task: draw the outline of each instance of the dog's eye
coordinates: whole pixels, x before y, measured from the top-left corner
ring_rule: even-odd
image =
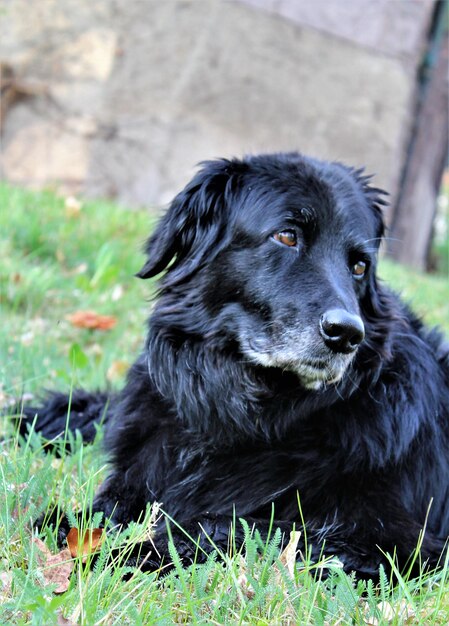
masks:
[[[352,269],[352,273],[354,277],[358,278],[362,278],[365,274],[367,269],[367,263],[361,260],[359,261],[353,265]]]
[[[297,245],[297,235],[295,231],[291,230],[284,230],[273,235],[273,238],[286,246],[293,247]]]

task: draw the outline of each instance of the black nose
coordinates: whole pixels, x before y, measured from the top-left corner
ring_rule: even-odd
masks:
[[[320,333],[326,345],[335,352],[348,354],[354,351],[363,340],[365,335],[363,322],[359,316],[349,313],[342,309],[332,309],[327,311],[321,316],[320,323]]]

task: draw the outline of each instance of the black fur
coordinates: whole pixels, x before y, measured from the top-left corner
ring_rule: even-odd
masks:
[[[396,552],[402,566],[415,548],[432,499],[421,556],[435,566],[449,534],[449,354],[438,332],[426,330],[401,301],[377,282],[375,273],[377,252],[383,232],[382,191],[371,187],[362,171],[290,153],[207,162],[174,201],[147,244],[147,261],[138,276],[148,279],[164,271],[159,295],[150,319],[145,349],[130,371],[124,391],[109,402],[106,447],[113,468],[95,500],[95,507],[122,524],[138,518],[149,502],[159,501],[168,514],[195,536],[200,524],[221,547],[226,547],[228,527],[234,513],[266,530],[273,504],[276,524],[286,531],[299,522],[298,493],[315,555],[325,546],[326,554],[337,554],[348,571],[356,570],[359,576],[375,575],[385,551]],[[333,310],[363,321],[365,336],[361,344],[335,348],[333,330],[323,334],[323,316]],[[64,430],[68,399],[56,394],[45,407],[26,409],[28,420],[38,414],[37,428],[48,436]],[[74,392],[70,422],[90,439],[93,413],[99,417],[106,398]],[[178,536],[182,555],[188,563],[196,548]],[[366,265],[366,274],[357,278],[351,269],[361,260]],[[167,555],[163,530],[155,540],[161,554]],[[295,245],[285,245],[277,234],[287,230]],[[155,556],[146,566],[155,567],[159,561]],[[82,419],[90,411],[88,424]]]

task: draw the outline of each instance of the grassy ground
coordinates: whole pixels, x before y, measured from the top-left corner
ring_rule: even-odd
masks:
[[[250,536],[242,553],[218,562],[212,557],[206,565],[184,570],[178,565],[172,575],[131,573],[125,582],[122,569],[101,566],[113,545],[120,545],[123,553],[137,538],[148,535],[149,518],[122,534],[107,538],[101,547],[100,561],[94,571],[81,567],[82,558],[59,554],[54,535],[47,530],[40,543],[34,539],[29,522],[55,505],[64,511],[82,508],[88,511],[93,493],[105,475],[106,460],[101,451],[101,441],[83,448],[78,441],[73,442],[73,453],[60,455],[46,453],[37,435],[21,445],[12,433],[9,420],[4,418],[0,462],[0,624],[162,624],[185,623],[220,624],[448,624],[449,620],[448,567],[436,576],[409,581],[401,576],[382,577],[380,586],[357,584],[334,564],[327,582],[320,580],[320,569],[291,562],[292,545],[280,555],[280,537],[275,537],[261,549],[263,557],[256,556],[257,538]],[[2,185],[0,189],[0,281],[1,310],[0,341],[0,404],[5,408],[22,393],[35,395],[45,388],[67,389],[80,384],[88,388],[120,386],[126,369],[140,348],[153,285],[130,278],[144,261],[140,249],[152,222],[146,212],[129,212],[104,202],[80,204],[55,197],[50,193],[34,194]],[[423,277],[385,262],[381,271],[430,323],[440,323],[449,334],[449,283],[445,278]],[[85,329],[75,326],[66,316],[86,309],[116,318],[116,326],[109,330]],[[63,566],[72,570],[69,582]]]

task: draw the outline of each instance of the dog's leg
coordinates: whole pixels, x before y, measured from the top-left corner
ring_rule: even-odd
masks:
[[[310,527],[300,537],[298,545],[298,553],[307,554],[315,564],[325,556],[336,556],[343,564],[346,573],[355,572],[358,579],[378,578],[380,565],[390,570],[390,565],[384,553],[396,554],[399,569],[406,572],[418,540],[420,529],[417,523],[400,524],[399,529],[401,536],[397,535],[395,545],[389,540],[388,545],[382,545],[382,536],[372,536],[372,541],[363,533],[358,533],[351,529],[337,526],[324,528]],[[230,549],[240,549],[244,540],[244,531],[242,525],[238,522],[231,527],[232,521],[229,517],[215,516],[205,516],[198,522],[182,525],[182,529],[172,525],[169,535],[163,528],[158,531],[152,541],[142,543],[135,548],[127,561],[129,565],[140,567],[147,572],[161,567],[170,569],[172,561],[168,548],[169,541],[171,536],[182,564],[202,563],[215,548],[224,553],[229,553]],[[422,542],[419,558],[411,569],[411,575],[416,576],[424,565],[429,569],[435,568],[444,556],[445,542],[427,532]],[[247,519],[247,523],[259,531],[263,539],[267,538],[270,528],[266,521]],[[272,526],[272,533],[279,527],[284,535],[284,545],[287,541],[293,526],[292,522],[275,521]],[[391,537],[394,533],[390,530],[385,536]],[[307,546],[304,542],[307,534]]]
[[[307,554],[313,563],[318,563],[326,556],[331,557],[335,556],[342,562],[344,570],[348,573],[355,572],[358,579],[378,579],[381,564],[387,570],[391,568],[384,553],[395,554],[400,570],[407,570],[419,537],[420,527],[416,523],[402,520],[398,525],[396,534],[390,528],[381,533],[378,528],[374,534],[356,527],[347,527],[339,525],[311,526],[301,533],[297,549],[299,554]],[[165,522],[160,523],[153,539],[138,543],[122,555],[119,550],[114,550],[111,559],[131,567],[137,567],[143,571],[170,570],[173,565],[168,543],[172,540],[183,566],[188,566],[194,563],[203,563],[215,549],[224,554],[231,554],[243,546],[245,533],[241,523],[227,516],[207,515],[198,521],[169,525],[169,531]],[[411,576],[417,576],[423,566],[431,570],[441,564],[446,546],[445,542],[429,533],[425,533],[418,558],[411,570]],[[247,518],[246,523],[257,530],[264,541],[279,528],[282,532],[284,546],[293,528],[292,521],[274,521],[272,526],[265,520]],[[63,546],[70,527],[65,516],[61,519],[46,520],[46,525],[51,524],[58,526],[58,544]],[[388,545],[382,544],[382,535],[389,538]],[[390,538],[396,535],[396,543]]]
[[[308,539],[314,547],[313,555],[319,551],[329,556],[334,555],[343,563],[344,570],[349,573],[354,571],[359,579],[377,578],[381,564],[387,570],[392,569],[387,554],[394,558],[399,571],[408,572],[412,576],[417,576],[423,568],[430,570],[442,565],[447,547],[447,542],[428,531],[424,533],[421,525],[407,515],[405,511],[398,510],[395,505],[384,519],[373,516],[368,526],[366,520],[351,519],[346,522],[331,524],[320,529],[317,524],[308,529]]]
[[[166,524],[162,522],[153,539],[137,544],[126,560],[127,565],[138,567],[144,571],[153,571],[160,568],[164,571],[170,570],[173,566],[172,559],[169,549],[169,542],[172,541],[183,565],[188,566],[194,563],[203,563],[211,553],[215,550],[222,554],[230,554],[241,549],[244,542],[245,531],[243,527],[239,521],[226,516],[207,515],[202,517],[199,521],[177,525],[171,523],[168,530]],[[249,519],[248,524],[258,530],[263,538],[267,538],[269,530],[269,523]],[[273,524],[272,535],[279,527],[287,539],[292,528],[291,522],[276,522]]]

